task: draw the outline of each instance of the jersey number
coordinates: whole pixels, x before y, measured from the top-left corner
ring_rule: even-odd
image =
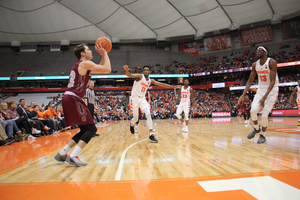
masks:
[[[183,94],[182,97],[183,98],[187,98],[187,94]]]
[[[267,81],[267,76],[265,75],[261,75],[260,77],[260,81],[265,82]]]
[[[143,94],[146,90],[146,88],[144,87],[142,87],[141,92],[143,92]]]
[[[76,75],[75,71],[72,71],[70,72],[69,83],[67,87],[70,88],[74,86],[74,80]]]

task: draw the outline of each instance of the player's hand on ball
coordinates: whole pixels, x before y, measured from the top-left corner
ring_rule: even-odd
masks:
[[[95,49],[100,55],[104,55],[106,52],[107,51],[103,48],[102,48],[101,44],[97,44],[95,45]]]
[[[128,65],[124,65],[123,68],[125,71],[128,71],[129,69]]]

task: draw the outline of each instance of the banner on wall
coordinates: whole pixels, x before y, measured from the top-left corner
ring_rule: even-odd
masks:
[[[198,46],[197,42],[192,42],[188,43],[179,43],[179,51],[190,54],[194,55],[198,55]]]
[[[205,38],[204,41],[204,45],[205,51],[216,51],[220,50],[231,49],[232,47],[232,42],[230,34],[225,34],[227,35],[222,35],[209,38]]]
[[[285,40],[295,38],[299,38],[300,36],[300,19],[298,18],[299,19],[290,20],[282,22],[282,28],[283,40]]]
[[[242,43],[243,45],[247,45],[259,43],[263,42],[272,41],[273,39],[272,31],[272,27],[270,26],[264,26],[266,27],[262,27],[246,30],[241,31],[241,37]]]

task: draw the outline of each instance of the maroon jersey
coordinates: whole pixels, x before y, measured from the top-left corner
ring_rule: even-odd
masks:
[[[68,126],[82,125],[89,124],[93,124],[94,122],[89,110],[82,99],[84,96],[86,92],[86,88],[87,84],[91,77],[91,74],[89,69],[86,74],[82,76],[83,75],[80,75],[78,71],[78,67],[81,61],[82,60],[78,60],[74,65],[70,74],[69,82],[67,90],[62,100],[62,104],[64,112],[65,121],[65,125]]]
[[[250,99],[246,100],[244,98],[243,104],[243,108],[242,106],[243,112],[249,112],[251,108],[251,100]]]
[[[67,91],[73,92],[73,93],[82,98],[85,96],[86,92],[86,88],[89,81],[91,77],[91,72],[89,69],[85,75],[80,75],[78,71],[78,67],[82,60],[78,60],[72,68],[71,72],[70,73],[69,82],[67,87]]]

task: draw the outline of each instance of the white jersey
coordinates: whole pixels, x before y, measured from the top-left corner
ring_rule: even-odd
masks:
[[[269,57],[266,62],[262,65],[260,65],[260,61],[259,59],[256,63],[256,71],[258,75],[258,88],[268,88],[270,84],[270,69],[269,65],[270,59]],[[276,74],[275,84],[274,87],[278,87],[279,82],[278,79],[278,74]]]
[[[186,88],[185,90],[183,85],[182,87],[181,90],[181,102],[190,102],[190,86],[188,86],[187,90]]]
[[[297,99],[300,99],[300,87],[298,85],[297,88]]]
[[[135,80],[131,91],[131,96],[134,97],[143,97],[145,98],[146,93],[148,89],[151,84],[151,82],[150,77],[147,81],[144,75],[143,73],[142,75],[142,79],[138,81]]]

